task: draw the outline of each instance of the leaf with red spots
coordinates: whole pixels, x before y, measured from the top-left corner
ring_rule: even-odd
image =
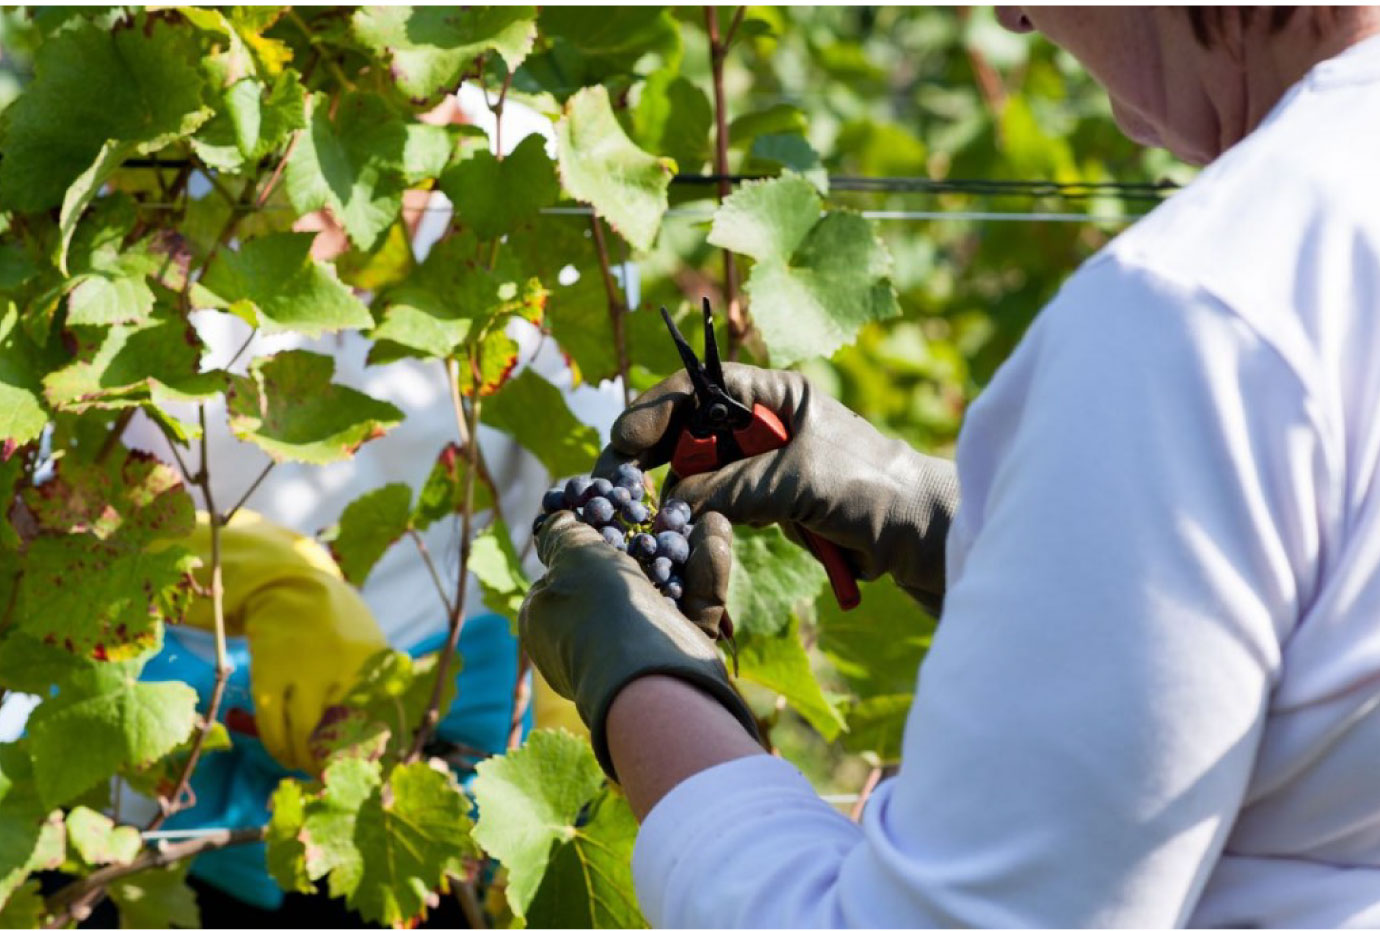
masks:
[[[114,459],[102,464],[85,463],[67,457],[58,461],[52,479],[39,486],[25,490],[24,498],[42,531],[56,533],[89,533],[104,541],[118,533],[123,541],[133,544],[151,539],[184,537],[192,531],[195,521],[194,504],[178,472],[147,452],[131,451],[122,460]]]
[[[174,547],[152,552],[117,538],[105,542],[91,533],[37,537],[26,551],[16,604],[16,619],[20,630],[35,638],[79,655],[112,662],[137,656],[156,643],[161,622],[180,620],[191,596],[191,573],[196,559],[184,549]]]

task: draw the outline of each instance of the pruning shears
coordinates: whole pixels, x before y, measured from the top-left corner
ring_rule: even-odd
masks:
[[[712,471],[735,461],[781,448],[790,442],[790,433],[777,414],[758,402],[749,407],[734,397],[727,389],[713,327],[712,307],[706,297],[703,302],[705,358],[702,363],[663,306],[661,312],[693,386],[696,403],[681,425],[671,458],[672,469],[681,477]],[[860,604],[860,593],[853,572],[837,545],[803,528],[799,529],[806,546],[823,565],[841,609],[848,610]]]

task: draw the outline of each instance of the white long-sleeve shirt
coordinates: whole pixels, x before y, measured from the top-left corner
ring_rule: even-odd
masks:
[[[680,784],[647,817],[633,865],[646,916],[657,926],[1360,926],[1380,924],[1380,39],[1372,39],[1317,67],[1290,91],[1258,129],[1072,276],[969,412],[956,453],[963,499],[948,542],[948,590],[943,619],[919,678],[898,776],[880,785],[856,826],[827,806],[788,762],[760,756],[719,765]]]

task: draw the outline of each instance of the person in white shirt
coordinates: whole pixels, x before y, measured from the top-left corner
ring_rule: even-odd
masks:
[[[538,546],[549,572],[528,597],[521,623],[525,646],[550,681],[574,695],[601,755],[643,821],[633,867],[645,916],[658,926],[1380,926],[1380,170],[1380,9],[1147,8],[1002,8],[999,18],[1014,31],[1039,30],[1080,59],[1111,95],[1119,124],[1134,138],[1207,166],[1195,181],[1091,259],[1070,278],[970,410],[956,450],[961,508],[940,464],[885,441],[797,375],[735,367],[728,380],[744,401],[772,405],[794,429],[791,445],[676,486],[702,516],[717,509],[733,520],[799,524],[845,549],[863,578],[889,572],[920,600],[942,605],[941,625],[919,676],[898,774],[877,788],[857,825],[824,803],[790,764],[765,754],[709,640],[657,597],[592,530],[561,514],[546,523]],[[636,403],[614,426],[609,460],[651,464],[687,385],[673,379]]]

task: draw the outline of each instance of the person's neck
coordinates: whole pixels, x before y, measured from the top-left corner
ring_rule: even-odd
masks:
[[[1253,24],[1249,34],[1243,37],[1242,79],[1237,104],[1226,109],[1235,119],[1222,119],[1223,136],[1220,151],[1224,151],[1256,128],[1285,94],[1317,65],[1340,54],[1352,46],[1380,33],[1380,8],[1357,8],[1346,11],[1305,10],[1300,10],[1286,27],[1277,34],[1269,34],[1264,23]],[[1329,16],[1345,17],[1341,21],[1329,23],[1327,19],[1314,19]]]

